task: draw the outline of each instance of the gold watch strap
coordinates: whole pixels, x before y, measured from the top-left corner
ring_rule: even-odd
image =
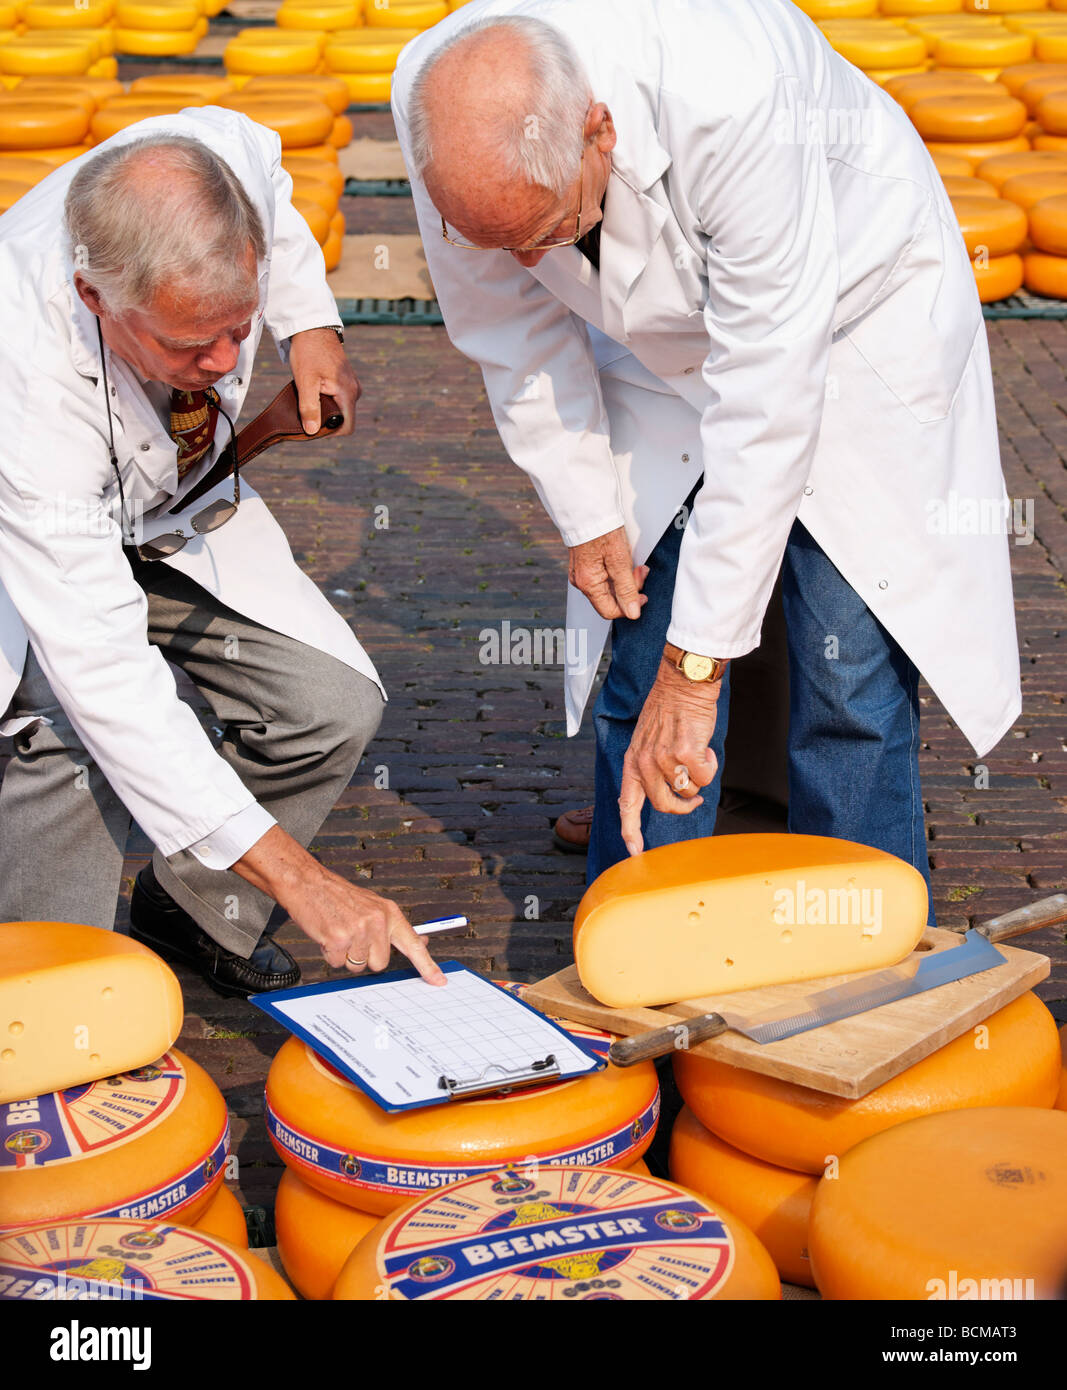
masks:
[[[686,651],[669,642],[665,642],[664,654],[686,678],[696,683],[717,681],[721,678],[729,664],[729,659],[713,658]],[[686,669],[686,661],[686,657],[696,657],[701,665],[710,663],[706,673],[696,676]]]

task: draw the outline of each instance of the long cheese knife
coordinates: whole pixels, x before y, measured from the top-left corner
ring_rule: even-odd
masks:
[[[1067,894],[1058,894],[990,919],[965,933],[961,945],[925,955],[916,967],[914,961],[869,974],[847,984],[827,988],[809,995],[798,1012],[794,1003],[748,1016],[731,1011],[700,1015],[691,1019],[621,1039],[612,1045],[607,1055],[615,1065],[626,1066],[667,1054],[678,1048],[689,1048],[731,1029],[759,1043],[775,1042],[1005,964],[1005,958],[993,944],[1037,929],[1067,922]]]

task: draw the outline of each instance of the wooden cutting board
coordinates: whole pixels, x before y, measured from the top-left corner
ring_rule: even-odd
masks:
[[[693,1047],[693,1053],[846,1098],[861,1097],[968,1030],[1045,978],[1051,970],[1048,957],[999,943],[1005,965],[774,1043],[760,1044],[732,1031]],[[625,1036],[677,1023],[706,1013],[732,1010],[748,1015],[790,1004],[800,1013],[806,997],[818,990],[861,979],[863,974],[844,975],[686,1000],[656,1008],[613,1009],[601,1004],[581,986],[575,965],[526,988],[523,999],[542,1011]],[[946,930],[928,928],[919,946],[906,960],[917,964],[926,950],[941,951],[962,945],[962,935]]]

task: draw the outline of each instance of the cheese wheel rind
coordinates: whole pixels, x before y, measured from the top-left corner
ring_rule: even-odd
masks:
[[[218,1189],[206,1208],[196,1220],[190,1223],[195,1229],[225,1241],[240,1248],[248,1248],[247,1224],[243,1210],[236,1196],[223,1184]]]
[[[1012,254],[1023,244],[1027,235],[1027,218],[1025,212],[1015,203],[1005,198],[994,198],[963,196],[950,199],[970,257],[974,258],[981,254],[993,258]]]
[[[906,110],[924,140],[973,142],[1013,138],[1019,135],[1027,121],[1027,111],[1022,102],[1012,97],[979,96],[961,93],[923,97],[911,104]]]
[[[1032,206],[1029,211],[1029,229],[1030,239],[1037,250],[1054,255],[1067,256],[1067,196],[1061,194],[1045,198]]]
[[[1049,298],[1060,299],[1067,299],[1067,257],[1037,252],[1032,252],[1023,256],[1024,285],[1031,293]],[[1062,1102],[1062,1098],[1057,1103],[1060,1108],[1067,1108]]]
[[[275,1199],[274,1215],[279,1257],[290,1281],[304,1298],[320,1301],[329,1299],[339,1272],[357,1244],[382,1218],[377,1214],[369,1214],[335,1200],[302,1181],[293,1169],[286,1168],[279,1183]]]
[[[576,913],[573,935],[575,960],[583,986],[599,1001],[613,1007],[648,1006],[770,984],[882,967],[898,962],[917,945],[928,918],[928,891],[919,870],[890,854],[842,840],[795,834],[749,834],[696,839],[654,849],[611,866],[586,890]]]
[[[1023,285],[1024,273],[1022,257],[1017,253],[1011,253],[1003,256],[975,259],[971,262],[980,301],[984,303],[996,302],[1016,294]]]

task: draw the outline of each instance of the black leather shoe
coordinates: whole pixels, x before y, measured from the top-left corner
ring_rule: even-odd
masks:
[[[300,970],[294,959],[265,931],[248,959],[222,948],[160,887],[150,864],[138,874],[133,891],[130,910],[130,935],[168,960],[182,962],[195,968],[217,993],[227,997],[247,998],[251,994],[293,987],[300,981]]]

